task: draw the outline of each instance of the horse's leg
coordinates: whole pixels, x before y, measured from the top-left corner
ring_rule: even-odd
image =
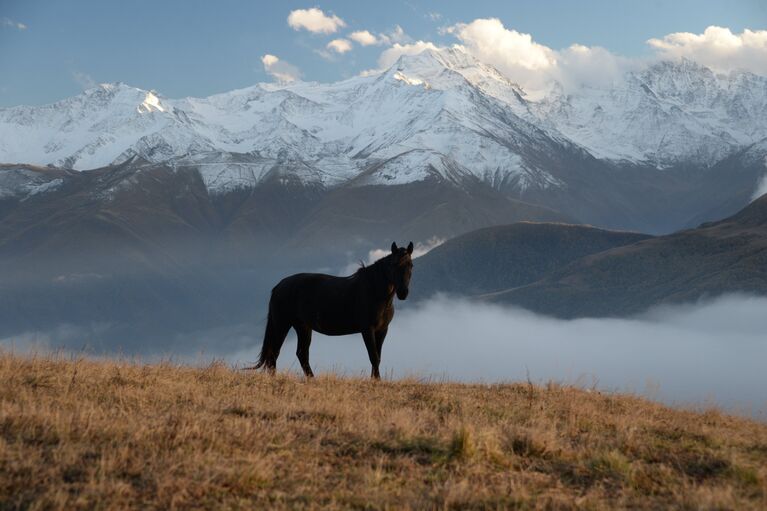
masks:
[[[388,326],[387,326],[375,332],[375,336],[379,363],[380,363],[382,356],[382,347],[388,331]]]
[[[311,328],[304,326],[294,326],[297,336],[297,356],[306,377],[310,378],[314,376],[309,363],[309,350],[311,342],[312,332]]]
[[[273,375],[276,371],[276,364],[281,348],[290,329],[290,325],[282,322],[278,320],[274,321],[270,317],[267,326],[264,344],[262,351],[263,361],[266,371]]]
[[[362,333],[372,367],[371,377],[376,380],[380,379],[379,368],[380,357],[379,357],[374,329],[364,329]]]

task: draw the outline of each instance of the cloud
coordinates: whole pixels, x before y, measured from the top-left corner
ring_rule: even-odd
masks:
[[[442,18],[442,14],[438,12],[432,11],[434,12],[427,12],[426,17],[432,21],[438,21]]]
[[[394,29],[388,33],[379,35],[379,38],[382,38],[386,44],[393,43],[406,43],[411,42],[411,38],[406,34],[401,26],[396,25]]]
[[[335,39],[329,42],[326,46],[327,49],[335,52],[341,54],[348,52],[352,49],[352,45],[349,40],[340,38],[341,39]]]
[[[271,54],[264,54],[261,59],[265,71],[279,81],[282,82],[288,83],[300,78],[301,74],[298,68],[286,62]]]
[[[733,70],[747,70],[758,74],[767,75],[767,30],[759,30],[753,31],[746,28],[741,34],[735,34],[728,28],[716,26],[708,26],[702,34],[686,32],[671,33],[661,38],[648,39],[647,43],[656,50],[661,58],[667,59],[688,58],[717,71],[726,72]]]
[[[295,30],[299,30],[304,29],[313,33],[318,33],[327,34],[334,33],[340,28],[347,25],[342,19],[335,15],[328,16],[320,8],[311,8],[309,9],[299,9],[291,11],[287,19],[289,26]]]
[[[27,29],[28,27],[27,25],[21,22],[16,21],[6,17],[2,17],[0,20],[0,27],[4,27],[13,28],[22,31]]]
[[[556,64],[551,70],[549,74],[557,79],[566,87],[587,83],[593,85],[608,85],[622,79],[626,71],[634,68],[639,64],[639,60],[634,60],[619,56],[602,47],[589,47],[578,44],[574,44],[569,47],[557,53]]]
[[[380,33],[376,35],[367,30],[356,31],[350,34],[349,38],[363,46],[378,45],[387,45],[409,43],[413,40],[406,34],[401,26],[397,25],[387,33]]]
[[[751,198],[752,201],[766,194],[767,194],[767,174],[765,174],[758,183],[756,188]],[[765,158],[765,164],[767,167],[767,158]]]
[[[414,244],[414,248],[412,258],[415,259],[424,255],[433,249],[442,244],[447,240],[434,236],[423,242],[418,242]],[[382,249],[370,249],[366,261],[360,261],[367,266],[384,257],[390,253],[390,248]],[[360,262],[354,262],[349,264],[341,270],[340,275],[349,275],[355,272],[359,266]]]
[[[84,89],[90,89],[96,87],[97,83],[89,74],[83,72],[77,71],[72,71],[72,78]]]
[[[763,333],[767,329],[766,298],[731,296],[696,304],[663,307],[634,318],[592,318],[562,320],[536,314],[521,309],[439,297],[414,306],[408,302],[396,302],[397,310],[383,349],[382,372],[397,378],[409,375],[424,378],[490,382],[525,381],[528,375],[535,382],[554,381],[602,390],[634,392],[671,403],[704,405],[713,403],[732,409],[767,412],[767,374],[762,367],[767,351]],[[330,337],[315,334],[311,356],[316,373],[333,370],[356,375],[368,375],[370,366],[360,336]],[[278,362],[278,368],[299,370],[295,356],[295,341],[292,333]],[[254,361],[261,344],[258,336],[253,348],[227,357],[230,361],[245,364]],[[411,287],[418,286],[418,266],[416,262]]]
[[[366,70],[361,73],[363,76],[376,74],[390,67],[403,55],[414,55],[428,49],[437,50],[440,48],[430,42],[420,41],[413,42],[415,43],[405,44],[395,43],[390,47],[383,51],[379,57],[377,62],[378,66],[377,69]]]
[[[470,23],[460,23],[443,29],[442,32],[454,35],[462,44],[465,50],[483,62],[492,65],[511,78],[517,81],[542,85],[557,66],[557,53],[548,47],[535,42],[530,34],[521,33],[515,30],[506,28],[498,18],[475,19]]]
[[[348,37],[362,46],[367,46],[380,44],[379,39],[374,35],[367,30],[365,30],[352,32]]]

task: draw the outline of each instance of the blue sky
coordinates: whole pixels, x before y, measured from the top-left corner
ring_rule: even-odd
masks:
[[[0,106],[46,103],[75,94],[92,83],[120,81],[143,88],[154,89],[169,97],[202,96],[272,80],[262,64],[262,55],[271,54],[299,69],[304,80],[335,81],[375,67],[387,45],[362,46],[354,43],[351,50],[341,55],[329,51],[325,45],[335,38],[347,38],[352,31],[367,30],[374,34],[390,34],[398,25],[404,32],[401,45],[425,40],[439,46],[458,43],[455,33],[446,33],[444,28],[482,18],[497,18],[506,29],[532,35],[534,42],[557,51],[575,44],[604,47],[612,53],[628,57],[642,57],[654,51],[645,41],[679,31],[700,34],[711,24],[728,28],[733,32],[767,28],[767,2],[759,0],[723,1],[704,0],[646,1],[494,1],[448,2],[401,0],[385,2],[341,1],[304,2],[210,1],[104,1],[80,0],[74,1],[0,0]],[[319,7],[328,16],[337,16],[346,24],[330,35],[289,27],[287,19],[292,10]]]

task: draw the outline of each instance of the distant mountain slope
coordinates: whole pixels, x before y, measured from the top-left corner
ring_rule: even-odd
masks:
[[[586,256],[549,274],[537,282],[485,296],[490,301],[519,305],[537,311],[567,317],[598,315],[615,316],[636,313],[659,304],[687,302],[728,293],[744,293],[767,294],[767,195],[764,195],[736,214],[724,220],[704,224],[699,227]]]
[[[382,185],[338,188],[327,193],[308,216],[304,224],[295,235],[290,249],[294,251],[311,251],[330,253],[341,247],[346,251],[367,250],[371,241],[375,247],[388,246],[392,240],[403,239],[423,241],[434,237],[444,239],[455,237],[478,228],[525,220],[571,222],[577,220],[555,210],[510,198],[481,182],[459,188],[436,178],[419,182],[389,186]]]
[[[462,295],[476,295],[528,284],[541,278],[547,273],[583,256],[648,239],[652,236],[637,233],[603,230],[588,226],[548,223],[520,223],[479,229],[447,241],[416,260],[416,269],[413,279],[413,297],[425,298],[439,292]]]

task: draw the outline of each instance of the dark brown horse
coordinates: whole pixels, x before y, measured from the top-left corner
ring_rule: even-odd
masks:
[[[259,360],[254,369],[263,367],[270,372],[274,372],[281,347],[290,328],[294,329],[297,335],[297,357],[306,376],[312,377],[313,373],[309,363],[309,349],[313,330],[331,336],[362,333],[372,367],[372,378],[380,379],[379,366],[383,342],[394,314],[393,299],[395,294],[401,301],[408,297],[412,266],[413,242],[406,248],[399,247],[392,242],[391,253],[366,267],[361,267],[350,277],[336,277],[331,275],[303,273],[286,277],[273,288],[271,295],[266,329]]]

